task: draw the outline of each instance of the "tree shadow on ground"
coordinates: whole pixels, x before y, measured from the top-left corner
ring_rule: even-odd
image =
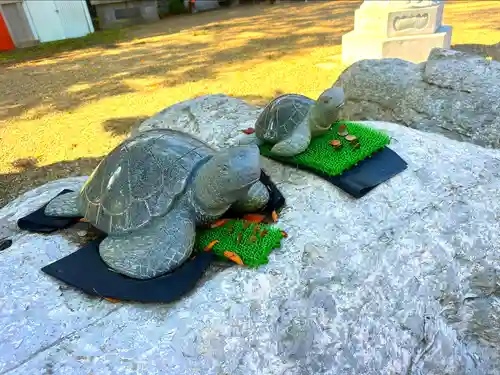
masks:
[[[500,42],[495,44],[488,45],[482,44],[460,44],[452,45],[451,48],[455,50],[467,53],[481,56],[485,58],[490,58],[496,61],[500,61]]]
[[[280,90],[276,90],[274,94],[275,95],[270,96],[248,95],[244,95],[234,96],[236,97],[243,100],[248,103],[252,104],[256,106],[263,107],[267,105],[271,101],[279,96],[283,95],[286,93]]]
[[[42,43],[32,47],[20,48],[9,51],[0,51],[0,66],[7,65],[17,62],[21,62],[31,60],[37,60],[47,58],[55,58],[69,51],[73,51],[83,49],[90,49],[95,47],[99,48],[108,49],[118,48],[117,42],[126,37],[122,30],[118,29],[111,29],[113,30],[98,31],[79,38],[72,38]]]
[[[450,48],[464,52],[492,58],[494,60],[500,61],[500,43],[494,43],[499,41],[500,37],[494,38],[495,30],[500,30],[497,17],[491,16],[500,12],[500,3],[496,1],[466,1],[446,1],[444,23],[453,25],[452,36],[452,41],[455,42]],[[466,40],[472,40],[476,43],[463,43],[464,38]]]
[[[0,208],[4,206],[9,202],[24,193],[48,182],[58,179],[68,177],[87,176],[91,174],[94,169],[104,157],[96,158],[83,158],[75,160],[59,162],[45,166],[38,167],[34,161],[36,158],[26,158],[32,160],[31,164],[18,161],[14,161],[19,163],[18,172],[4,174],[0,174]]]
[[[277,7],[264,4],[242,7],[245,11],[235,8],[171,18],[144,27],[128,29],[128,37],[119,44],[119,48],[109,49],[102,47],[67,53],[60,57],[8,66],[0,77],[1,96],[0,103],[0,121],[23,115],[28,119],[39,118],[55,111],[70,111],[89,101],[160,87],[173,87],[190,82],[217,78],[220,74],[238,70],[242,61],[248,66],[302,52],[306,53],[315,47],[339,45],[341,35],[352,29],[354,11],[361,1],[337,1],[331,2],[281,4]]]
[[[139,117],[114,118],[106,120],[103,125],[103,129],[115,136],[129,135],[132,129],[138,126],[142,122],[144,121],[149,117],[143,116]]]
[[[11,164],[18,171],[13,173],[0,174],[0,208],[21,194],[50,181],[62,178],[90,175],[104,157],[81,158],[70,161],[63,161],[44,166],[38,166],[38,159],[35,157],[30,157],[13,160]],[[117,136],[129,135],[132,129],[148,118],[143,116],[136,117],[115,118],[107,120],[103,125],[103,129]]]

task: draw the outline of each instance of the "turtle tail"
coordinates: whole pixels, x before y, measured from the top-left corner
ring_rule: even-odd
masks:
[[[78,217],[82,216],[78,209],[78,204],[77,204],[79,193],[78,191],[60,195],[55,198],[48,203],[44,211],[47,216],[62,217]]]

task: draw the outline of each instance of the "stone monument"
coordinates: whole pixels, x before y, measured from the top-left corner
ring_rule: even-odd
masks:
[[[354,30],[344,35],[342,39],[342,60],[345,65],[363,59],[399,58],[416,63],[425,61],[433,48],[449,48],[451,43],[452,26],[442,25],[443,10],[444,6],[443,1],[431,0],[365,0],[355,14],[355,21]]]

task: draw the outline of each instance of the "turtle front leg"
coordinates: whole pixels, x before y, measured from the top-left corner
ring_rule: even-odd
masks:
[[[163,217],[158,218],[145,227],[125,235],[115,236],[109,236],[102,241],[99,247],[100,256],[109,267],[117,272],[136,279],[150,279],[174,270],[185,262],[191,256],[195,241],[195,222],[188,210],[174,210]]]
[[[259,210],[265,206],[268,202],[270,197],[269,192],[266,186],[262,182],[258,181],[252,185],[247,194],[245,198],[241,199],[233,204],[232,208],[242,213],[250,213],[255,212]]]

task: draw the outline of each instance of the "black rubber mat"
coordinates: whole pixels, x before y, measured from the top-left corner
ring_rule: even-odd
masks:
[[[115,272],[106,265],[99,255],[99,244],[105,237],[91,242],[69,255],[42,268],[43,272],[63,282],[88,294],[125,301],[170,303],[180,298],[193,289],[216,257],[212,252],[205,252],[199,253],[174,271],[156,278],[145,280],[134,279]],[[47,216],[44,212],[46,205],[36,211],[19,220],[18,227],[31,232],[48,233],[73,226],[81,218],[58,218]],[[270,214],[281,209],[285,203],[285,199],[270,178],[262,171],[260,180],[267,188],[270,194],[269,203],[259,212],[263,214]],[[232,212],[228,211],[224,216],[233,218]],[[71,190],[64,190],[59,195],[69,193]]]

